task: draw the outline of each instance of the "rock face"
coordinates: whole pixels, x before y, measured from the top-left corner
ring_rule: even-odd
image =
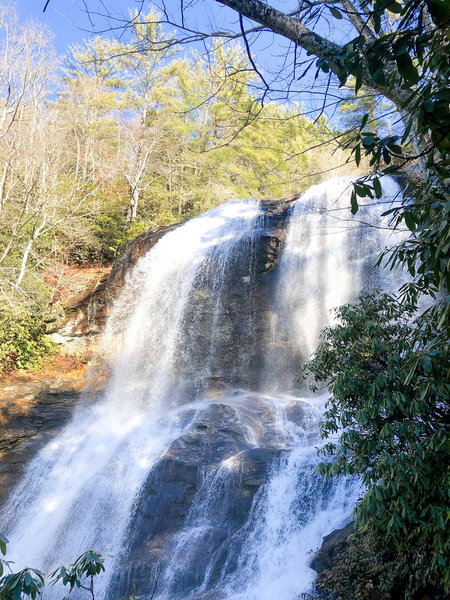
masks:
[[[151,594],[153,585],[152,577],[158,564],[165,568],[169,563],[174,576],[173,590],[177,597],[184,598],[190,590],[202,582],[208,567],[208,588],[212,588],[220,575],[235,569],[232,557],[237,557],[246,538],[244,525],[248,518],[255,494],[268,479],[272,469],[286,450],[279,427],[279,413],[275,412],[269,400],[261,396],[231,392],[185,418],[192,421],[186,432],[175,441],[151,472],[140,494],[128,537],[130,542],[120,562],[117,576],[111,585],[117,595],[128,595],[135,584],[138,594]],[[192,541],[189,556],[177,556],[177,534],[190,528]],[[295,402],[296,411],[289,411],[288,405],[285,413],[295,426],[309,427],[301,402]],[[215,492],[211,498],[211,478],[213,478]]]
[[[267,295],[274,267],[279,257],[286,227],[286,217],[292,204],[291,200],[275,201],[264,201],[265,217],[261,228],[257,233],[254,252],[253,278],[251,282],[244,272],[240,278],[237,264],[236,280],[226,301],[229,303],[229,314],[222,327],[222,339],[218,349],[217,364],[221,365],[210,379],[209,390],[227,389],[229,384],[239,384],[247,386],[255,382],[261,365],[256,357],[262,353],[260,347],[267,335],[267,318],[263,314],[267,309]],[[57,380],[37,381],[1,386],[0,427],[0,504],[22,472],[24,465],[50,437],[56,434],[70,416],[72,409],[79,401],[81,395],[79,388],[75,389],[71,381]],[[147,252],[165,235],[181,224],[175,224],[150,230],[128,243],[123,253],[114,264],[112,271],[66,308],[66,319],[53,338],[62,345],[65,351],[76,353],[81,352],[92,346],[102,333],[111,304],[123,288],[127,275],[139,258]],[[254,311],[258,325],[252,332],[251,343],[248,349],[248,362],[244,365],[232,365],[235,354],[233,349],[237,343],[248,343],[242,325],[243,304],[249,299],[249,285],[253,287],[252,295],[256,300]],[[208,293],[207,289],[198,293]]]
[[[215,401],[185,414],[188,429],[172,445],[150,473],[140,495],[131,524],[128,547],[124,551],[113,585],[115,596],[130,595],[135,584],[140,594],[152,594],[152,576],[156,562],[167,566],[176,550],[176,539],[182,528],[196,519],[195,506],[200,506],[209,515],[210,523],[203,533],[196,537],[189,557],[179,561],[181,570],[177,571],[180,599],[203,579],[207,566],[205,550],[213,548],[215,559],[210,568],[209,578],[212,586],[224,569],[233,570],[236,566],[226,553],[231,538],[236,557],[245,539],[241,529],[247,518],[255,496],[284,452],[285,442],[279,428],[279,415],[266,397],[229,391],[233,388],[258,389],[263,366],[264,348],[270,341],[270,295],[276,275],[275,266],[282,248],[291,201],[264,202],[265,216],[251,242],[252,269],[238,256],[221,293],[224,308],[219,327],[209,334],[205,323],[213,323],[205,297],[211,297],[211,312],[216,304],[214,283],[205,278],[194,292],[185,317],[186,329],[181,337],[189,344],[189,328],[194,326],[198,356],[190,355],[189,364],[179,363],[187,384],[195,387],[194,375],[200,372],[214,340],[215,351],[210,376],[205,378],[206,388],[200,391]],[[1,494],[5,495],[23,471],[23,466],[43,444],[56,434],[68,419],[72,408],[80,400],[80,392],[61,385],[49,390],[45,383],[21,394],[29,403],[24,411],[18,410],[14,389],[9,391],[10,399],[2,410],[3,427],[0,431],[0,472]],[[67,320],[56,337],[66,348],[78,351],[101,335],[111,303],[123,287],[129,270],[159,239],[178,225],[149,231],[129,243],[108,277],[67,310]],[[285,408],[285,418],[298,426],[308,427],[301,404],[297,402]],[[203,497],[205,479],[217,477],[217,496],[213,504]],[[203,333],[205,347],[199,339],[198,331]],[[235,348],[245,348],[244,352],[237,353]],[[196,308],[195,293],[200,300]],[[217,501],[222,509],[217,513]]]
[[[178,224],[167,226],[162,226],[144,233],[127,244],[123,252],[115,262],[109,275],[101,279],[82,295],[75,298],[65,309],[66,316],[64,321],[53,336],[54,341],[62,345],[65,351],[71,353],[83,352],[96,346],[96,340],[104,328],[110,306],[123,287],[127,273],[136,264],[137,260],[155,245],[165,234],[179,226]]]
[[[323,571],[330,568],[332,565],[337,548],[343,544],[354,531],[354,523],[352,522],[345,527],[334,531],[324,538],[321,548],[314,558],[311,564],[311,568],[315,570],[319,575]]]
[[[222,382],[230,386],[259,390],[264,372],[264,363],[268,348],[273,342],[271,305],[277,272],[274,267],[279,259],[286,230],[287,218],[291,202],[269,203],[264,204],[264,217],[248,239],[242,241],[239,252],[227,257],[227,269],[221,273],[220,255],[216,266],[212,257],[212,263],[196,281],[184,315],[178,353],[180,358],[178,369],[187,385],[198,389],[199,380],[206,381],[210,376],[212,385]]]
[[[81,391],[75,386],[73,381],[57,380],[35,380],[7,382],[0,385],[0,506],[8,493],[20,477],[26,464],[51,438],[57,434],[70,417],[73,408],[80,401]]]
[[[182,224],[178,223],[170,226],[162,226],[142,234],[127,244],[122,254],[116,261],[110,274],[99,281],[83,295],[76,298],[66,308],[66,315],[65,320],[53,336],[54,340],[62,345],[68,353],[77,353],[95,347],[102,332],[112,303],[119,294],[125,282],[127,274],[140,258],[150,250],[163,236]],[[257,274],[267,274],[271,272],[278,258],[286,227],[286,217],[292,204],[293,200],[263,201],[265,213],[265,222],[258,234],[255,263],[254,267]],[[246,293],[245,284],[245,280],[243,286]]]

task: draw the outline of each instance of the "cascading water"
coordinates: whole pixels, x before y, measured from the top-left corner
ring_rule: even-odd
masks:
[[[344,177],[313,186],[293,205],[285,246],[278,270],[278,275],[274,291],[271,323],[273,343],[266,356],[265,385],[270,389],[285,392],[294,390],[297,373],[297,365],[308,360],[318,344],[320,331],[333,321],[332,309],[348,302],[364,289],[394,289],[396,283],[392,274],[374,268],[381,250],[402,240],[403,233],[398,231],[394,233],[381,215],[391,204],[401,200],[400,189],[393,179],[387,178],[383,181],[383,196],[381,200],[361,207],[354,218],[350,213],[351,177]]]
[[[230,202],[188,223],[159,242],[154,250],[142,259],[127,284],[126,289],[114,308],[106,338],[108,346],[114,333],[125,332],[121,351],[107,392],[95,405],[79,409],[63,432],[39,453],[6,507],[7,532],[11,542],[8,554],[17,566],[32,565],[46,571],[58,564],[66,564],[90,547],[102,548],[102,552],[117,555],[131,515],[134,501],[148,472],[174,439],[180,436],[187,423],[185,410],[177,410],[177,404],[183,401],[181,380],[175,373],[190,362],[190,348],[185,345],[183,321],[189,299],[195,291],[197,282],[213,265],[219,276],[214,288],[220,293],[220,273],[236,245],[241,251],[251,247],[251,239],[260,211],[258,202]],[[46,597],[60,597],[61,590],[49,590]],[[105,576],[102,585],[104,590],[108,581]],[[195,399],[189,395],[186,404]]]
[[[158,559],[163,567],[157,589],[157,600],[289,600],[312,589],[315,575],[309,564],[324,535],[348,522],[359,490],[357,481],[327,481],[316,474],[318,437],[317,428],[324,398],[313,398],[295,387],[300,362],[309,356],[316,346],[320,329],[330,321],[329,309],[351,299],[365,285],[381,285],[372,266],[378,253],[389,242],[378,209],[361,210],[357,219],[349,217],[349,179],[339,179],[311,188],[291,209],[284,251],[268,268],[261,240],[271,240],[265,208],[256,201],[230,202],[168,233],[136,266],[111,313],[105,337],[107,349],[121,345],[108,389],[94,405],[80,407],[64,430],[35,457],[4,510],[11,558],[19,566],[29,565],[46,570],[71,561],[89,547],[114,556],[97,588],[96,599],[105,600],[132,593],[136,583],[144,595],[152,592],[151,567]],[[394,182],[388,180],[383,200],[390,203],[400,191]],[[61,590],[46,590],[46,598],[60,598]],[[177,468],[186,481],[181,488],[173,473]],[[373,227],[367,228],[362,222],[371,219]]]

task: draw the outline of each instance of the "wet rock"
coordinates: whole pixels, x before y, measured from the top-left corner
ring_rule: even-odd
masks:
[[[111,273],[98,280],[82,294],[77,296],[65,309],[65,318],[53,335],[53,339],[69,353],[77,353],[95,349],[99,342],[99,337],[103,331],[111,304],[123,288],[127,274],[141,257],[145,254],[166,234],[179,227],[181,222],[173,225],[154,228],[142,234],[127,244],[124,250],[114,264]],[[279,258],[286,229],[287,217],[294,200],[262,200],[265,215],[263,227],[257,233],[253,266],[256,280],[249,277],[247,265],[240,262],[236,265],[235,279],[236,283],[233,291],[234,299],[230,297],[230,321],[238,323],[241,313],[242,300],[249,297],[249,285],[256,286],[257,290],[252,290],[252,297],[259,297],[256,309],[262,311],[267,304],[263,301],[267,293],[267,283],[265,279],[270,274]],[[222,336],[231,343],[237,327],[224,323]],[[205,295],[211,294],[211,290],[203,289],[195,292],[202,301]],[[258,365],[253,365],[251,370],[256,371]]]
[[[73,389],[74,381],[63,381],[34,380],[9,384],[0,384],[0,505],[1,505],[22,474],[26,465],[40,449],[53,437],[57,434],[70,417],[74,407],[80,402],[81,394],[80,389]]]
[[[319,574],[326,569],[329,569],[332,565],[337,548],[346,542],[347,538],[354,532],[354,523],[352,522],[342,529],[336,530],[329,534],[328,536],[324,537],[322,545],[319,551],[316,555],[311,563],[311,568]]]
[[[69,353],[83,352],[94,348],[98,342],[97,338],[103,331],[111,304],[119,294],[125,282],[126,275],[139,259],[149,250],[167,233],[181,224],[177,223],[173,225],[154,228],[142,234],[127,244],[123,252],[115,262],[110,274],[100,279],[82,294],[74,298],[70,305],[65,307],[65,319],[59,326],[53,336],[54,341],[62,346]]]
[[[256,274],[263,274],[268,272],[273,269],[278,259],[280,250],[283,240],[283,231],[274,229],[265,229],[258,232],[256,247],[255,261],[256,263],[255,268]]]
[[[245,525],[251,510],[255,494],[269,479],[272,470],[286,451],[277,431],[276,415],[269,400],[261,396],[235,392],[222,394],[222,402],[207,403],[204,409],[199,409],[186,432],[174,441],[166,453],[151,471],[141,492],[131,524],[128,547],[121,558],[120,573],[111,584],[117,596],[131,593],[127,582],[133,581],[141,595],[151,593],[151,574],[156,564],[168,565],[175,550],[177,534],[193,526],[189,555],[180,559],[186,562],[177,575],[177,594],[186,594],[203,580],[208,565],[210,586],[225,572],[237,568],[228,552],[231,540],[237,556],[238,550],[246,540]],[[299,426],[308,427],[305,410],[294,411]],[[197,530],[195,514],[194,508],[201,511],[203,525]],[[211,555],[214,560],[208,564]]]

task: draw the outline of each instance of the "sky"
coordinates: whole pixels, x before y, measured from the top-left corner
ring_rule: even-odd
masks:
[[[65,54],[69,46],[88,37],[93,30],[102,29],[105,25],[105,20],[97,18],[93,20],[93,26],[86,14],[81,0],[51,0],[44,14],[43,10],[46,0],[16,0],[16,4],[20,18],[24,20],[31,18],[39,21],[47,25],[54,35],[53,42],[58,54]],[[108,0],[108,4],[120,13],[124,13],[124,6],[133,6],[133,0]]]
[[[142,0],[50,0],[45,12],[42,12],[47,0],[12,0],[11,4],[16,4],[20,17],[25,20],[31,18],[46,24],[55,36],[54,43],[58,54],[63,54],[72,43],[79,42],[95,32],[100,32],[108,29],[108,21],[96,13],[104,15],[106,11],[104,7],[117,17],[125,17],[130,9],[142,7]],[[189,11],[190,23],[193,27],[200,22],[204,30],[213,25],[210,20],[218,18],[220,14],[226,13],[226,20],[232,28],[232,21],[236,22],[235,13],[224,7],[214,6],[214,15],[209,15],[205,18],[204,2],[191,2]],[[179,0],[166,0],[166,5],[173,14],[178,17]],[[144,7],[144,12],[148,11],[151,4],[149,0]],[[85,2],[89,7],[91,16],[86,15]]]
[[[95,32],[108,31],[108,21],[94,13],[105,14],[105,6],[115,15],[125,17],[129,9],[142,7],[142,0],[50,0],[45,13],[42,12],[47,0],[15,0],[21,21],[32,18],[46,24],[55,36],[53,42],[59,56],[66,54],[69,46],[90,36]],[[254,58],[269,84],[275,81],[274,89],[283,87],[282,80],[278,80],[283,61],[287,54],[288,42],[282,37],[267,33],[252,41],[252,50],[255,54]],[[185,0],[185,6],[189,6],[188,18],[191,29],[218,30],[224,26],[238,32],[237,16],[235,12],[214,2],[209,1]],[[305,79],[296,83],[298,93],[290,97],[304,104],[304,108],[313,118],[322,108],[322,100],[320,96],[325,84],[313,79],[315,69],[310,71]],[[179,19],[180,0],[165,0],[165,5],[169,11],[172,11],[175,19]],[[280,95],[276,93],[270,97],[283,104],[286,100],[285,92],[281,90]],[[346,36],[349,32],[335,29],[331,37]],[[290,0],[276,0],[282,9],[287,10]],[[90,16],[86,15],[85,2],[90,6]],[[331,112],[325,110],[329,117],[333,116],[334,109],[330,108]],[[143,10],[147,12],[150,5],[149,0]],[[323,31],[326,37],[330,37],[330,31]],[[286,72],[290,78],[290,66]],[[299,70],[303,70],[300,64]],[[310,90],[314,85],[314,91]]]

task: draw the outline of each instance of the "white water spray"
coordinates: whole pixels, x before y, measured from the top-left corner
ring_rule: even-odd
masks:
[[[114,338],[114,333],[123,332],[122,348],[106,393],[95,405],[79,409],[59,436],[42,450],[29,466],[23,479],[5,509],[5,521],[10,524],[6,533],[11,541],[8,554],[17,567],[32,566],[46,571],[60,564],[67,564],[88,548],[101,548],[101,553],[117,555],[120,550],[136,497],[151,468],[187,425],[185,414],[192,397],[181,397],[175,372],[181,360],[189,362],[189,356],[180,357],[181,325],[190,293],[199,274],[212,262],[220,264],[226,261],[233,248],[251,234],[260,212],[258,202],[231,202],[187,223],[161,240],[137,265],[112,313],[106,338],[108,345]],[[98,585],[97,597],[103,598],[112,568],[110,563],[109,572]],[[59,597],[62,590],[47,590],[46,598]]]
[[[127,533],[141,490],[149,474],[174,441],[184,434],[211,399],[204,395],[209,379],[227,372],[230,381],[243,381],[252,361],[248,349],[255,318],[251,296],[256,233],[261,226],[263,214],[257,201],[231,202],[183,225],[165,236],[136,266],[112,311],[105,336],[107,347],[121,346],[107,392],[93,405],[79,408],[61,434],[35,457],[8,503],[5,514],[10,541],[9,556],[19,568],[26,565],[46,569],[72,561],[89,547],[118,557],[125,546]],[[242,483],[245,452],[229,455],[205,474],[182,529],[167,542],[169,557],[158,588],[158,600],[289,600],[312,589],[315,575],[309,564],[324,535],[348,523],[358,492],[358,482],[342,480],[332,483],[317,475],[318,422],[324,398],[293,397],[299,362],[308,357],[317,345],[319,330],[330,322],[329,310],[355,296],[363,286],[379,284],[371,267],[387,242],[388,231],[379,219],[379,210],[361,210],[357,219],[349,216],[349,179],[339,179],[311,188],[294,206],[275,284],[272,312],[272,347],[265,358],[265,375],[260,377],[265,392],[251,396],[264,415],[264,435],[258,422],[242,434],[255,455],[261,449],[270,453],[272,465],[241,523],[232,502],[233,488]],[[246,318],[235,331],[227,330],[235,273],[249,284],[248,299],[239,306]],[[227,392],[219,401],[234,408],[238,420],[250,396]],[[113,600],[108,584],[115,565],[111,560],[96,592],[98,600]],[[388,181],[383,200],[389,203],[399,192],[397,185]],[[61,590],[48,590],[46,599],[60,598]],[[202,556],[192,557],[195,548],[207,548]],[[292,411],[301,413],[301,419],[292,419]],[[371,219],[371,229],[359,222]]]

